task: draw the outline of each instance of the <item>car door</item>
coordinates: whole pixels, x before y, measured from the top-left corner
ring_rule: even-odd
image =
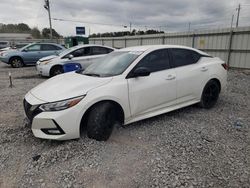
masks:
[[[70,54],[74,55],[72,56],[74,57],[66,62],[76,62],[81,64],[82,68],[86,68],[90,63],[89,60],[89,58],[91,54],[90,47],[83,47],[78,49],[77,49],[70,53]]]
[[[35,44],[31,45],[27,47],[23,50],[22,51],[23,60],[27,63],[29,64],[37,62],[38,60],[39,59],[43,57],[41,51],[41,44]]]
[[[177,103],[181,104],[182,103],[196,101],[200,99],[200,96],[209,73],[207,72],[208,68],[198,61],[201,59],[201,55],[196,52],[192,50],[186,49],[174,48],[169,50],[172,57],[173,67],[174,65],[177,79]]]
[[[169,55],[167,49],[157,50],[152,52],[147,55],[137,64],[133,70],[139,67],[145,67],[149,69],[151,73],[149,76],[132,78],[128,78],[129,96],[131,112],[132,116],[137,116],[149,113],[152,111],[163,109],[167,107],[175,104],[176,96],[176,79],[175,70],[170,68],[170,60]]]

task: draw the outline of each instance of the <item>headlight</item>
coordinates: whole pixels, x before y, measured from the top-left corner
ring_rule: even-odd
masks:
[[[43,111],[57,111],[64,110],[68,108],[72,107],[79,103],[85,96],[86,95],[78,97],[65,100],[61,101],[54,102],[50,103],[42,104],[39,108]]]
[[[1,56],[3,57],[8,55],[9,54],[5,52],[1,52],[3,53],[0,53]]]
[[[51,60],[47,60],[47,61],[40,62],[45,65],[51,62]]]

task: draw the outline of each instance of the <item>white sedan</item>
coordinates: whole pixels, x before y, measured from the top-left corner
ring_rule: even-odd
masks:
[[[84,69],[91,64],[97,59],[100,58],[113,51],[115,49],[106,46],[96,45],[79,45],[68,49],[57,55],[48,56],[41,59],[36,63],[36,68],[39,75],[51,77],[60,74],[64,73],[68,71],[66,66],[64,65],[69,64],[71,64],[77,68],[75,69]]]
[[[227,74],[227,65],[220,59],[209,55],[199,50],[183,46],[165,45],[155,46],[146,46],[132,47],[118,50],[111,53],[104,57],[100,62],[92,64],[82,72],[72,72],[54,77],[46,81],[34,88],[26,94],[24,101],[24,108],[27,116],[32,123],[32,130],[34,135],[40,138],[62,140],[79,138],[83,130],[86,129],[88,137],[98,140],[107,140],[111,134],[115,124],[127,124],[158,115],[197,103],[199,103],[201,107],[210,108],[216,104],[220,93],[226,86]]]

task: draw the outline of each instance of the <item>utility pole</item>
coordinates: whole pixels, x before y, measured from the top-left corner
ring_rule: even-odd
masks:
[[[189,22],[188,25],[188,32],[190,32],[191,26],[191,22]]]
[[[239,19],[241,6],[239,3],[238,8],[236,8],[237,14],[236,27],[237,28],[239,23]]]
[[[130,21],[130,32],[131,34],[132,27],[132,23]]]
[[[48,12],[49,17],[50,31],[50,39],[52,39],[53,38],[52,31],[51,15],[50,10],[50,4],[49,0],[44,0],[45,4],[44,7]]]
[[[231,28],[230,26],[231,30],[233,26],[234,15],[233,13],[231,23]]]

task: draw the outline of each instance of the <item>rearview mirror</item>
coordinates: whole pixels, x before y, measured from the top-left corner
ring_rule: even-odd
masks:
[[[70,60],[74,57],[71,53],[68,57],[69,60],[70,58]]]
[[[131,77],[143,77],[151,75],[150,74],[150,70],[148,68],[144,67],[139,67],[135,69],[132,74]]]

